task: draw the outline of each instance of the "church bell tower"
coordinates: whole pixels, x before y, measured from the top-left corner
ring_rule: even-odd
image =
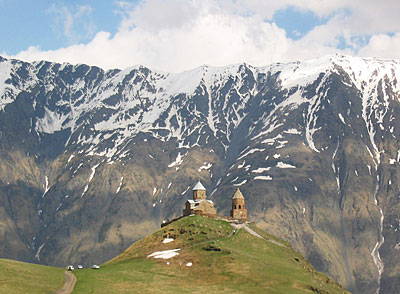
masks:
[[[205,200],[206,198],[206,190],[205,188],[199,180],[195,186],[194,186],[192,190],[193,190],[193,199],[194,201],[199,200]]]
[[[239,188],[238,187],[232,197],[232,202],[231,217],[234,219],[245,222],[246,221],[248,216],[246,207],[245,203],[245,199]]]

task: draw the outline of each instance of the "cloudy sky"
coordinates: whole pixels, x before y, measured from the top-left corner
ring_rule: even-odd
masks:
[[[29,61],[42,59],[59,62],[82,63],[109,68],[124,68],[139,64],[162,70],[176,72],[193,68],[205,64],[217,66],[245,62],[257,66],[266,65],[273,62],[282,62],[308,59],[328,54],[341,53],[350,55],[389,58],[400,58],[400,0],[189,0],[127,0],[123,1],[107,0],[0,0],[0,54],[7,57],[13,57]]]

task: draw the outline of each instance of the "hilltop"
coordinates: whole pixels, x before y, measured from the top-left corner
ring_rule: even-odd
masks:
[[[235,228],[226,221],[197,216],[188,216],[176,221],[135,243],[121,254],[105,264],[98,272],[90,269],[75,271],[78,281],[74,293],[108,293],[268,293],[327,293],[348,293],[343,288],[323,274],[317,272],[300,254],[296,252],[286,243],[260,230],[254,224],[246,228],[242,225]]]

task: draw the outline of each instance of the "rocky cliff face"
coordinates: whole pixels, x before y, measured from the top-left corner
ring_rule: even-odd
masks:
[[[264,228],[288,240],[307,257],[318,270],[326,272],[356,293],[394,293],[400,291],[400,232],[400,190],[400,84],[400,62],[337,56],[331,56],[307,62],[271,65],[263,68],[257,68],[244,64],[218,68],[204,66],[191,71],[176,74],[156,72],[144,67],[106,71],[96,67],[43,62],[29,63],[13,60],[0,59],[0,256],[48,264],[64,265],[73,262],[99,263],[119,253],[134,241],[158,227],[161,220],[180,215],[185,201],[191,194],[191,185],[200,178],[207,185],[209,197],[215,201],[220,213],[229,213],[231,195],[236,187],[240,187],[246,197],[251,218]]]

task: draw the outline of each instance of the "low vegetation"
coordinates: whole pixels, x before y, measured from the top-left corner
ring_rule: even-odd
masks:
[[[80,270],[75,272],[78,279],[74,294],[93,293],[99,294],[126,293],[284,293],[288,294],[313,293],[319,294],[336,293],[348,293],[343,288],[323,274],[316,272],[308,262],[299,254],[291,249],[289,245],[265,233],[261,232],[263,238],[257,238],[243,229],[234,229],[227,221],[204,218],[197,216],[189,216],[176,221],[134,244],[120,255],[104,265],[100,270]],[[177,256],[167,259],[156,259],[146,257],[152,252],[179,249]],[[175,240],[164,244],[166,238]]]
[[[234,228],[227,221],[194,216],[189,216],[176,221],[135,243],[121,254],[104,265],[99,270],[89,269],[74,270],[77,280],[74,294],[161,293],[224,293],[235,294],[244,293],[299,294],[303,293],[326,294],[340,294],[349,292],[323,274],[316,272],[310,264],[288,244],[260,230],[255,225],[250,225],[248,231],[244,228]],[[0,259],[0,294],[39,293],[54,293],[62,287],[64,280],[63,269]],[[168,250],[179,254],[167,259],[149,257],[151,253]]]
[[[0,259],[0,294],[24,294],[28,293],[33,294],[54,294],[57,289],[61,288],[64,283],[64,269],[39,265],[4,259]]]

